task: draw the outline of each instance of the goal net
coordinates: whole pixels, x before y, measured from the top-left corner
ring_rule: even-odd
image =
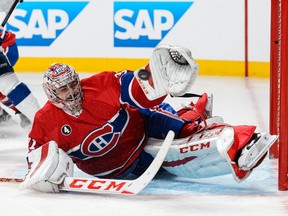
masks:
[[[271,70],[270,75],[270,130],[271,134],[279,134],[279,139],[272,147],[269,154],[270,158],[278,158],[278,190],[288,190],[288,176],[287,178],[288,170],[288,124],[288,21],[288,0],[271,0],[271,42],[270,49],[271,47],[270,66]]]

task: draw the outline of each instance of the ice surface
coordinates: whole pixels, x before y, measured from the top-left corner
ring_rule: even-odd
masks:
[[[50,194],[39,193],[31,190],[18,191],[18,183],[0,183],[0,216],[44,216],[59,215],[64,216],[83,215],[87,216],[91,215],[108,216],[115,215],[136,216],[154,216],[187,215],[195,216],[202,215],[206,216],[245,215],[253,216],[288,215],[288,192],[279,192],[277,188],[277,160],[266,159],[262,165],[255,170],[244,183],[236,183],[231,175],[204,179],[187,179],[176,177],[166,173],[158,175],[138,196],[97,195],[68,193]],[[269,79],[261,79],[226,77],[204,77],[198,77],[192,91],[199,94],[204,92],[213,93],[214,97],[214,115],[222,116],[225,121],[233,125],[242,124],[256,124],[259,131],[268,131],[269,113]],[[0,177],[23,177],[26,170],[25,161],[28,131],[22,129],[19,125],[19,120],[16,115],[11,122],[0,125]],[[41,105],[45,104],[46,98],[41,88],[42,74],[22,73],[18,77],[29,86]],[[188,99],[167,99],[177,107]],[[90,74],[80,74],[82,78]]]

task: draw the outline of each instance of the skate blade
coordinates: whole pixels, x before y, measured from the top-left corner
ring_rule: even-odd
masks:
[[[258,162],[269,149],[274,143],[277,139],[278,137],[277,135],[273,135],[265,134],[264,137],[266,143],[268,143],[261,151],[258,156],[245,167],[248,170],[252,169]]]

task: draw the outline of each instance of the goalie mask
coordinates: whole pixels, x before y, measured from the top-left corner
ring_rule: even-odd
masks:
[[[72,67],[64,64],[52,64],[47,70],[44,75],[43,83],[43,87],[46,94],[50,102],[70,115],[78,117],[82,111],[82,101],[83,95],[79,77],[78,75]]]

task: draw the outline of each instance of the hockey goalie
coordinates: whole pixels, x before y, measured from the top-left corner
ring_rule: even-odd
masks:
[[[59,187],[66,176],[73,176],[73,168],[74,164],[83,172],[95,177],[102,178],[125,179],[132,175],[140,175],[152,161],[161,146],[162,142],[169,130],[175,131],[176,136],[169,150],[162,167],[172,174],[188,178],[202,178],[221,175],[232,174],[236,181],[242,181],[263,161],[270,147],[277,137],[266,133],[256,132],[256,126],[243,125],[233,126],[223,122],[221,118],[212,116],[212,95],[203,94],[195,101],[187,101],[188,105],[178,110],[173,109],[171,105],[163,102],[167,95],[176,96],[182,96],[191,90],[198,72],[198,65],[193,59],[189,50],[181,46],[161,45],[155,48],[147,65],[135,71],[122,71],[117,73],[105,71],[80,80],[78,74],[71,66],[61,63],[52,64],[44,74],[43,87],[48,99],[47,103],[36,113],[32,128],[29,134],[28,171],[24,181],[21,185],[21,189],[30,188],[45,192],[59,192]]]

